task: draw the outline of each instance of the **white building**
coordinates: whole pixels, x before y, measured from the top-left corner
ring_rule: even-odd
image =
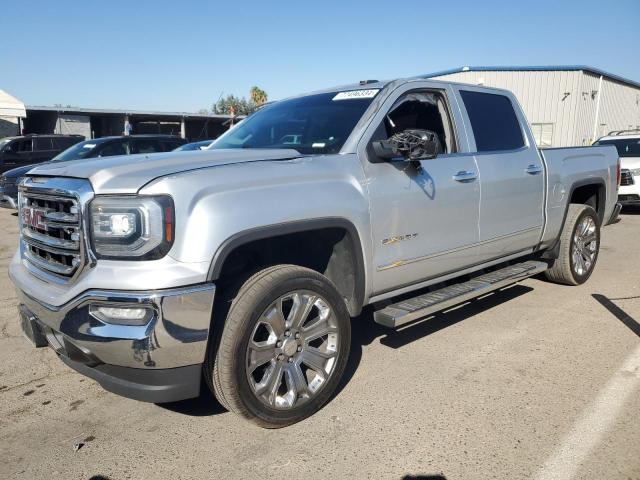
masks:
[[[466,67],[426,75],[431,78],[508,89],[516,95],[525,112],[539,146],[550,147],[589,145],[598,138],[614,130],[640,129],[640,83],[633,81],[587,66],[514,67]]]
[[[26,112],[25,105],[19,100],[0,89],[0,138],[7,136],[19,135],[22,129],[22,121],[26,116]]]

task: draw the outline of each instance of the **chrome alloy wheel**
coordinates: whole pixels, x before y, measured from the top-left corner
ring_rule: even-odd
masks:
[[[572,253],[572,259],[573,269],[576,274],[581,276],[587,274],[591,269],[594,263],[597,252],[597,235],[596,231],[597,227],[595,221],[591,216],[586,215],[577,226],[574,231]]]
[[[250,336],[246,354],[246,372],[249,383],[256,397],[263,403],[273,408],[282,409],[289,409],[303,404],[319,392],[332,374],[337,360],[339,342],[338,323],[334,313],[326,300],[312,291],[299,290],[282,295],[266,309],[259,318]]]

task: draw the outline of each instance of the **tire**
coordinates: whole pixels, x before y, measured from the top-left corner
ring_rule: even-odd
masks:
[[[300,421],[316,412],[326,403],[337,388],[347,363],[350,345],[350,318],[344,301],[335,287],[326,277],[310,269],[291,265],[278,265],[260,271],[243,283],[228,306],[225,322],[215,341],[210,342],[204,367],[205,380],[222,405],[246,419],[264,428],[280,428]]]
[[[585,283],[591,275],[595,267],[599,253],[600,239],[600,224],[598,215],[592,206],[580,204],[570,204],[560,238],[559,256],[544,274],[552,282],[573,286]],[[588,224],[588,231],[584,232],[584,226]]]

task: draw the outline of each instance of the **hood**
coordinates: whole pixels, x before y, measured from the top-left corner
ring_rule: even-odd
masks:
[[[17,167],[7,171],[1,175],[7,178],[16,178],[22,176],[35,167],[38,164],[31,164],[33,165],[29,165]]]
[[[621,168],[623,169],[636,170],[640,169],[640,156],[636,157],[620,157]]]
[[[220,149],[215,150],[172,152],[148,155],[143,154],[61,162],[50,162],[38,166],[29,172],[29,176],[51,176],[89,179],[95,192],[100,194],[121,193],[135,193],[143,186],[157,178],[178,173],[200,169],[232,164],[261,161],[285,160],[301,157],[300,153],[292,149]]]

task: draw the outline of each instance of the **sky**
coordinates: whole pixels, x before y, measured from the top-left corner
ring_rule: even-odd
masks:
[[[0,15],[0,88],[30,105],[69,105],[81,107],[193,112],[210,107],[222,95],[248,96],[249,89],[256,84],[275,100],[299,93],[371,79],[407,77],[465,66],[586,64],[640,82],[640,0],[578,1],[547,0],[349,1],[196,1],[132,0],[34,1],[6,2]]]

